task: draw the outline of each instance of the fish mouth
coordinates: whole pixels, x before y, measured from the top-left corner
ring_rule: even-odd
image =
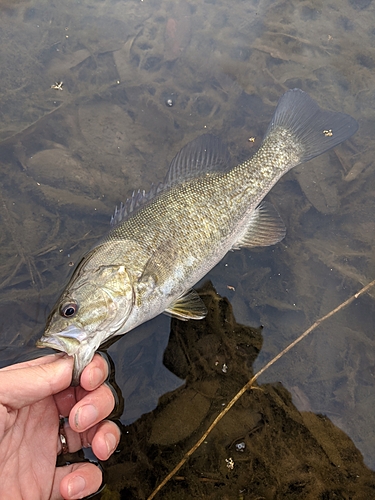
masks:
[[[76,354],[79,349],[81,342],[87,335],[83,330],[73,325],[71,325],[64,330],[55,334],[46,333],[37,341],[36,346],[40,348],[49,347],[66,353],[71,356]]]
[[[79,386],[80,376],[83,370],[89,363],[91,361],[98,346],[91,347],[87,345],[87,332],[80,328],[74,325],[70,325],[65,329],[59,332],[53,333],[47,332],[37,341],[36,346],[40,348],[49,347],[64,352],[70,356],[73,356],[74,361],[71,386]]]

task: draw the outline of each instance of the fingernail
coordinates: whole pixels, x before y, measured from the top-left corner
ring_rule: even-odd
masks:
[[[74,420],[76,428],[82,430],[90,427],[97,422],[98,418],[98,412],[97,408],[93,405],[85,405],[78,408],[78,409],[75,415],[75,419]]]
[[[108,453],[110,456],[114,452],[117,446],[117,441],[114,435],[110,433],[106,433],[108,434],[105,434],[105,439],[107,447]]]
[[[102,383],[103,379],[103,372],[99,367],[95,367],[90,370],[89,382],[92,389],[96,388]]]
[[[68,481],[68,494],[70,498],[78,495],[83,492],[86,487],[86,483],[84,478],[81,476],[76,476]]]

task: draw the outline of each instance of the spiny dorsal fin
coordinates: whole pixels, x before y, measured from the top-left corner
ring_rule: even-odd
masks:
[[[121,203],[119,208],[116,207],[114,214],[111,218],[110,223],[112,227],[116,226],[117,224],[126,219],[126,217],[135,212],[144,205],[151,200],[158,194],[163,190],[163,183],[156,184],[158,185],[152,184],[149,192],[146,193],[144,190],[133,191],[132,196],[127,199],[125,203]]]
[[[133,193],[131,197],[123,204],[121,203],[119,210],[116,206],[115,212],[111,219],[111,225],[114,226],[124,220],[154,198],[159,194],[184,181],[198,177],[205,173],[217,171],[223,171],[230,168],[231,159],[227,147],[219,138],[209,134],[204,134],[185,145],[173,159],[171,163],[164,181],[156,185],[152,185],[149,192],[139,190]]]
[[[267,246],[275,244],[282,240],[285,236],[286,232],[285,226],[279,214],[273,205],[267,202],[262,202],[253,213],[248,225],[245,235],[232,246],[233,250],[245,247],[249,248],[261,246]]]
[[[184,294],[172,303],[169,308],[164,311],[164,313],[182,320],[186,321],[190,319],[198,320],[202,319],[206,316],[207,312],[206,307],[196,291],[191,289]]]

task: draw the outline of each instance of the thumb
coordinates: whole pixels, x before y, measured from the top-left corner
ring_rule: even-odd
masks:
[[[69,387],[72,377],[73,359],[70,357],[58,355],[43,357],[28,363],[23,363],[0,370],[0,403],[14,409],[18,409],[27,406],[59,392]]]

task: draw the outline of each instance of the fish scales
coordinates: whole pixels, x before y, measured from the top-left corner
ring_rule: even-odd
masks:
[[[248,216],[260,202],[272,186],[285,170],[285,165],[292,165],[292,155],[284,155],[283,161],[277,167],[271,163],[273,155],[261,152],[229,172],[210,174],[201,179],[194,179],[164,194],[140,211],[132,218],[122,223],[108,234],[107,240],[124,240],[129,239],[137,241],[145,250],[145,255],[149,255],[155,248],[169,253],[171,247],[167,243],[173,242],[174,255],[184,260],[193,256],[196,267],[212,268],[211,262],[206,260],[211,256],[220,259],[231,249],[236,233],[241,231],[240,223],[246,221]],[[186,269],[186,275],[191,277],[189,282],[184,284],[183,289],[194,284],[195,274],[189,265]],[[246,188],[240,187],[242,183]],[[165,218],[160,216],[166,214]]]
[[[276,182],[291,168],[325,152],[354,134],[358,127],[357,122],[348,115],[323,110],[305,93],[298,89],[286,92],[280,100],[261,147],[253,157],[234,167],[229,169],[229,154],[224,146],[210,135],[201,136],[185,146],[172,161],[164,183],[152,188],[149,194],[137,192],[113,217],[115,225],[103,239],[84,256],[48,318],[44,335],[36,345],[53,347],[74,356],[73,384],[78,384],[80,374],[101,344],[112,336],[123,334],[163,312],[183,320],[204,318],[206,311],[205,306],[192,287],[232,249],[275,244],[285,236],[285,227],[275,208],[262,200]]]

